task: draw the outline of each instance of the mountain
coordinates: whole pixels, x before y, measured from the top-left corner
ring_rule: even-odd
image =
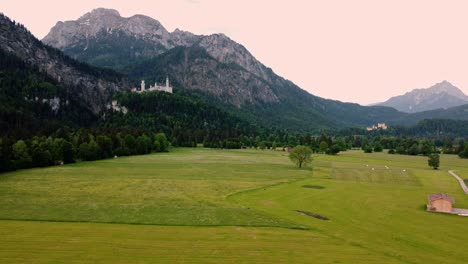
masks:
[[[468,104],[468,97],[458,88],[454,86],[449,82],[445,80],[425,89],[415,89],[403,95],[393,97],[383,103],[377,105],[392,107],[403,112],[414,113],[437,109],[441,108],[445,109],[462,105]]]
[[[149,17],[138,15],[127,18],[121,17],[117,11],[99,8],[84,15],[75,21],[58,22],[42,41],[59,49],[74,58],[98,66],[109,67],[124,73],[134,80],[134,85],[138,85],[138,80],[145,79],[147,83],[164,80],[167,74],[176,88],[200,94],[207,100],[225,109],[251,120],[267,126],[278,126],[295,130],[317,130],[355,125],[364,126],[379,122],[388,122],[406,115],[391,108],[378,106],[368,107],[321,98],[310,94],[289,81],[277,75],[270,69],[257,60],[245,47],[222,34],[204,36],[178,30],[170,33],[157,21]]]
[[[0,129],[2,133],[24,133],[25,138],[39,131],[49,132],[63,126],[87,127],[94,123],[109,126],[121,125],[128,126],[143,124],[146,129],[154,129],[156,125],[165,131],[179,131],[181,122],[186,125],[203,119],[203,128],[194,124],[187,126],[196,128],[196,141],[219,140],[232,136],[229,131],[237,131],[235,137],[265,130],[265,126],[273,128],[284,128],[293,132],[320,132],[324,130],[346,127],[362,127],[378,122],[385,122],[391,125],[403,124],[411,125],[430,117],[468,119],[467,105],[448,109],[440,109],[413,114],[399,112],[393,108],[378,106],[368,107],[321,98],[310,94],[289,81],[279,76],[260,62],[244,47],[222,34],[199,36],[183,31],[177,30],[167,35],[160,24],[147,17],[150,30],[144,22],[140,27],[118,24],[119,32],[112,42],[118,42],[131,36],[155,48],[151,41],[160,43],[159,47],[167,46],[153,54],[135,57],[135,61],[123,65],[113,63],[121,73],[92,66],[69,57],[59,50],[46,45],[39,41],[23,26],[10,20],[5,15],[0,15]],[[168,75],[175,88],[174,102],[169,95],[167,107],[150,113],[161,97],[126,97],[121,95],[144,78],[148,83],[163,80]],[[98,25],[101,19],[110,24],[123,19],[115,11],[98,9],[85,16],[84,24],[90,27],[84,36],[90,36],[92,25]],[[116,118],[109,113],[114,99],[131,98],[126,108],[136,112]],[[114,50],[116,57],[109,56],[109,61],[119,60],[117,55],[136,50],[139,55],[144,53],[138,48],[124,43]],[[202,111],[174,111],[175,107],[185,104],[187,109],[200,106]],[[61,31],[79,39],[80,34],[74,34],[73,30],[62,28]],[[82,49],[78,55],[91,58],[88,49]],[[192,143],[193,136],[186,133],[181,137]],[[66,38],[57,37],[56,43],[68,43]],[[148,104],[141,114],[137,105]],[[98,28],[94,41],[101,41]],[[146,33],[138,35],[136,29]],[[259,125],[251,127],[252,121]]]
[[[1,134],[17,134],[22,133],[26,136],[40,131],[49,132],[65,125],[79,127],[89,125],[100,119],[103,112],[107,110],[112,97],[118,92],[131,88],[128,80],[122,75],[110,70],[96,68],[72,59],[56,49],[45,45],[33,36],[24,26],[11,20],[4,15],[0,14],[0,120]]]
[[[38,40],[23,26],[12,21],[7,17],[3,15],[0,18],[0,47],[4,52],[15,56],[40,72],[47,74],[51,79],[60,84],[67,90],[71,97],[75,98],[91,112],[98,114],[104,110],[112,97],[117,92],[131,88],[128,80],[122,75],[110,70],[100,69],[74,60],[65,55],[60,51],[43,44],[42,42]]]
[[[265,72],[265,79],[261,78],[235,63],[223,63],[209,55],[206,50],[198,46],[175,48],[153,59],[132,65],[124,71],[135,78],[161,82],[167,74],[171,79],[175,87],[184,87],[190,91],[201,93],[208,101],[217,103],[222,108],[235,112],[252,121],[268,126],[273,126],[305,131],[338,127],[371,122],[375,120],[388,120],[396,116],[405,115],[391,108],[381,107],[363,107],[357,104],[328,100],[314,96],[299,88],[291,82],[276,75],[269,68]]]
[[[0,143],[4,137],[11,139],[25,139],[34,136],[58,134],[62,136],[73,130],[63,128],[67,126],[73,129],[88,128],[98,131],[104,129],[109,134],[125,131],[133,131],[133,133],[153,133],[150,131],[164,131],[171,140],[173,145],[192,146],[202,141],[206,146],[221,147],[240,147],[239,138],[252,137],[263,132],[263,128],[251,124],[218,108],[195,96],[186,94],[179,90],[173,94],[161,93],[128,93],[130,85],[122,75],[109,70],[100,69],[79,62],[65,55],[60,51],[43,44],[35,38],[21,25],[12,21],[4,15],[0,15]],[[86,132],[82,137],[88,137]]]
[[[137,15],[127,18],[121,17],[118,11],[110,9],[98,8],[84,15],[75,21],[58,22],[51,30],[49,34],[42,40],[45,44],[55,47],[62,50],[70,56],[76,59],[87,62],[96,66],[114,68],[126,64],[134,62],[142,58],[150,58],[158,55],[177,46],[184,45],[191,45],[199,40],[201,36],[196,36],[188,32],[179,30],[169,33],[158,21],[146,16],[141,15]]]

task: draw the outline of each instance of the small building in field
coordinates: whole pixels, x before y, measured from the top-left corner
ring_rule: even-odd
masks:
[[[294,149],[291,147],[286,147],[282,149],[284,150],[284,151],[289,153],[290,152]]]
[[[453,205],[455,202],[454,198],[448,195],[444,194],[433,194],[428,197],[428,201],[427,210],[437,212],[452,213],[453,209]]]

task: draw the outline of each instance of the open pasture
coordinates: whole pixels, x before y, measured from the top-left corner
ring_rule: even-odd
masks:
[[[171,153],[131,157],[48,168],[21,171],[0,175],[0,229],[0,263],[227,263],[466,263],[468,256],[465,244],[468,231],[468,217],[431,213],[425,211],[427,195],[438,192],[447,193],[455,198],[457,207],[468,208],[468,195],[464,194],[457,181],[445,171],[452,168],[462,177],[467,177],[468,166],[455,156],[442,156],[440,170],[432,170],[427,165],[427,158],[348,151],[337,156],[315,155],[312,168],[302,170],[296,169],[283,152],[240,150],[175,149]],[[309,214],[327,217],[328,221],[309,216]]]
[[[306,178],[310,171],[297,171],[284,157],[276,155],[260,155],[250,152],[219,151],[204,149],[200,150],[178,149],[170,153],[128,157],[92,162],[84,162],[65,166],[26,170],[5,174],[0,177],[0,219],[44,220],[57,221],[119,223],[173,225],[227,225],[250,226],[283,226],[292,227],[293,223],[288,223],[251,210],[241,205],[228,202],[225,198],[230,194],[245,190]]]
[[[335,180],[346,181],[387,184],[406,185],[420,185],[419,179],[415,176],[413,172],[404,168],[384,166],[375,166],[375,164],[370,164],[348,163],[334,162],[331,167],[330,177]]]

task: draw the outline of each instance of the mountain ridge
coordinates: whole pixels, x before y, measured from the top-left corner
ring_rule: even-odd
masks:
[[[459,106],[464,104],[468,104],[468,97],[458,88],[445,80],[428,88],[422,88],[414,89],[402,95],[392,97],[384,102],[376,104],[377,105],[392,107],[402,112],[415,113],[433,110],[441,108],[446,109]]]
[[[304,130],[322,128],[335,128],[355,124],[363,126],[378,122],[386,121],[390,116],[402,115],[390,108],[378,107],[364,107],[357,104],[343,103],[314,96],[287,80],[275,74],[272,69],[268,68],[255,58],[243,45],[234,41],[224,34],[214,34],[207,36],[193,34],[176,30],[172,33],[181,35],[180,43],[187,36],[191,38],[187,46],[182,45],[168,50],[163,48],[146,55],[137,56],[134,43],[143,39],[131,36],[132,32],[124,32],[112,41],[108,40],[110,35],[117,36],[103,32],[105,21],[114,19],[100,17],[104,22],[97,21],[91,24],[100,25],[101,35],[97,34],[93,41],[94,47],[75,49],[75,46],[61,48],[65,53],[77,59],[98,66],[102,66],[102,62],[95,59],[101,57],[112,58],[107,65],[126,74],[133,78],[135,83],[140,79],[155,79],[164,78],[167,74],[180,88],[207,93],[206,98],[215,98],[218,105],[222,107],[226,104],[232,105],[239,111],[249,116],[254,120],[271,126],[286,123],[288,127]],[[44,41],[49,44],[53,44],[49,37],[67,30],[54,28]],[[138,54],[143,54],[148,46],[154,46],[153,39],[144,42],[148,44],[143,46]],[[133,61],[125,66],[119,65],[122,56],[127,61]],[[89,39],[83,38],[79,42],[82,48]],[[98,48],[102,46],[110,47],[103,51]],[[115,16],[117,12],[111,12],[111,17]],[[75,35],[85,36],[82,32]]]
[[[120,25],[118,30],[106,28],[115,19],[123,23],[134,16],[127,18],[116,17],[119,12],[109,11],[109,17],[86,15],[81,17],[96,17],[92,24],[98,26],[95,36],[86,35],[89,25],[83,25],[75,35],[82,37],[71,44],[60,49],[67,54],[81,61],[97,66],[111,68],[128,75],[136,86],[142,78],[149,82],[160,81],[168,75],[176,88],[199,93],[206,99],[220,107],[231,111],[267,126],[280,126],[288,129],[305,131],[342,128],[348,126],[366,126],[383,122],[390,125],[418,121],[407,114],[386,106],[373,106],[369,107],[322,98],[311,94],[291,82],[276,74],[269,68],[256,59],[243,45],[236,42],[224,34],[198,35],[176,29],[172,33],[146,34],[135,35],[133,31],[124,29],[131,28],[127,25]],[[60,32],[72,32],[77,22],[69,21],[53,28],[44,41],[52,45],[54,44],[53,38],[70,37]],[[144,19],[157,21],[149,23],[161,25],[157,20],[144,16]],[[104,12],[108,11],[99,9],[89,12]],[[68,24],[72,25],[70,30],[63,27]],[[138,29],[143,32],[150,32],[150,30]]]

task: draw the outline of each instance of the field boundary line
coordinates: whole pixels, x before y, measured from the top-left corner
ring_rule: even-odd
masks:
[[[449,173],[459,181],[461,187],[465,193],[466,194],[468,194],[468,188],[465,183],[463,179],[462,179],[456,174],[455,173],[453,170],[448,170]]]
[[[261,189],[265,189],[274,187],[282,185],[289,184],[297,182],[304,180],[310,179],[312,177],[308,176],[304,176],[306,177],[291,180],[287,180],[287,181],[270,184],[259,187],[251,188],[252,189],[247,189],[236,192],[234,192],[225,196],[226,201],[227,200],[234,196],[241,195],[245,193],[253,192],[257,191]]]
[[[283,182],[280,182],[263,186],[250,189],[248,189],[236,192],[230,194],[225,197],[226,200],[229,201],[232,199],[236,199],[233,197],[242,195],[259,191],[262,189],[266,190],[275,187],[283,185],[290,184],[310,179],[313,177],[307,176],[304,177]],[[308,226],[304,226],[285,218],[277,216],[273,214],[254,208],[250,208],[249,206],[249,209],[257,212],[258,213],[269,216],[274,218],[279,219],[297,226],[298,227],[282,227],[282,228],[302,230],[315,230],[315,228]],[[246,206],[244,204],[240,203],[238,204],[244,206]]]
[[[35,219],[26,219],[4,218],[0,218],[0,222],[4,221],[17,222],[36,222],[51,223],[55,223],[86,224],[92,224],[115,225],[122,225],[141,226],[172,227],[182,227],[205,228],[228,227],[258,228],[275,228],[297,230],[305,230],[303,231],[312,230],[308,226],[299,226],[301,225],[287,227],[287,226],[260,225],[250,225],[246,224],[232,225],[196,225],[174,224],[159,224],[143,223],[121,222],[115,222],[85,221],[63,220],[59,220]]]

